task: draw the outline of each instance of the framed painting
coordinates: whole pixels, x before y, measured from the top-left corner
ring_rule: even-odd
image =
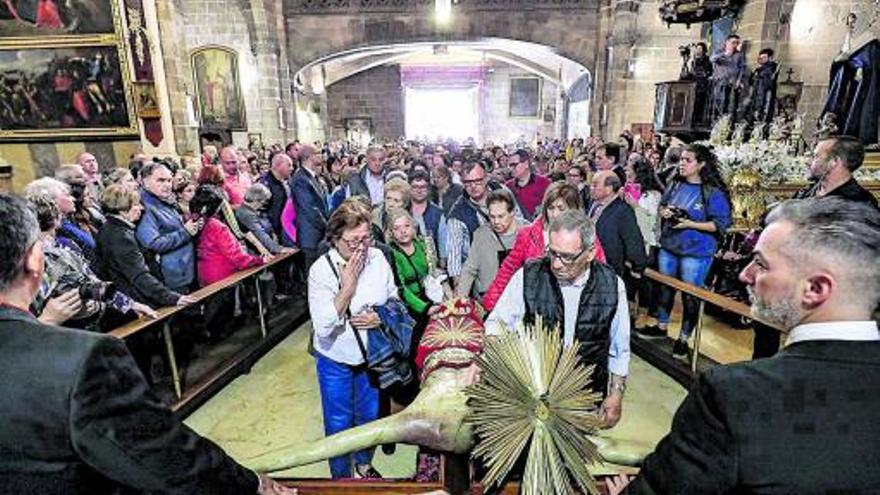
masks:
[[[118,16],[116,2],[108,0],[0,0],[0,38],[46,37],[80,35],[114,34]]]
[[[199,49],[192,53],[191,60],[194,74],[200,119],[202,128],[213,128],[242,130],[246,129],[245,111],[242,97],[237,56],[236,52],[230,49],[212,46]]]
[[[133,89],[136,112],[138,117],[144,119],[159,118],[160,114],[155,85],[151,82],[134,82]]]
[[[114,44],[99,46],[65,46],[22,48],[0,46],[0,137],[14,139],[131,136],[138,132],[132,104],[128,73],[120,69],[125,66],[125,54]]]
[[[509,116],[517,118],[539,118],[542,106],[541,97],[541,92],[542,88],[541,79],[537,77],[514,77],[510,79],[509,96]]]

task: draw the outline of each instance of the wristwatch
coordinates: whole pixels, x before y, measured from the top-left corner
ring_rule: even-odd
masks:
[[[622,397],[625,393],[627,387],[625,382],[610,382],[609,387],[609,394],[614,391],[617,390],[620,394]]]

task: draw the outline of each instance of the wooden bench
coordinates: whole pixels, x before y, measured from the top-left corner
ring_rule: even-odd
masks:
[[[297,251],[276,255],[265,264],[238,272],[227,278],[202,288],[190,294],[195,300],[192,304],[185,306],[169,306],[158,309],[156,319],[142,316],[135,320],[113,330],[109,334],[124,340],[158,324],[163,324],[163,338],[170,367],[175,393],[178,399],[182,398],[183,394],[180,376],[173,344],[169,322],[171,317],[190,306],[202,303],[211,297],[220,292],[252,278],[255,284],[260,327],[263,338],[267,337],[267,332],[259,279],[259,275],[266,270],[291,258]]]

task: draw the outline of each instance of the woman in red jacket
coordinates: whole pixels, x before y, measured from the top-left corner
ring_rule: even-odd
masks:
[[[482,302],[487,313],[492,310],[512,277],[527,261],[544,256],[548,239],[548,234],[545,229],[556,216],[565,211],[582,207],[577,187],[564,182],[555,182],[546,191],[541,207],[541,215],[530,225],[519,231],[511,251],[500,266],[495,279],[485,295]],[[595,240],[596,260],[605,263],[605,256],[597,236]]]
[[[224,198],[222,192],[216,186],[206,185],[201,185],[197,189],[195,194],[190,203],[190,209],[191,213],[205,220],[204,226],[198,237],[197,246],[197,268],[199,285],[203,287],[227,278],[237,272],[247,268],[263,264],[265,260],[261,257],[249,254],[239,242],[225,223],[217,217]]]
[[[193,216],[204,220],[204,226],[198,236],[196,243],[198,281],[201,287],[220,281],[244,269],[264,264],[266,259],[248,253],[226,224],[218,218],[224,198],[222,190],[213,185],[199,185],[190,203],[190,211]],[[235,286],[220,291],[210,297],[205,305],[204,320],[206,334],[214,341],[220,340],[236,328],[235,315]]]

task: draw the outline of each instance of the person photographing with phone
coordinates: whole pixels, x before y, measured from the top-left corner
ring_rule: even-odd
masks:
[[[331,249],[316,260],[310,269],[308,279],[308,301],[314,332],[312,341],[316,363],[325,432],[327,436],[352,427],[368,423],[378,418],[379,408],[379,389],[370,380],[362,346],[368,346],[371,330],[378,328],[382,322],[375,308],[398,296],[391,267],[380,250],[372,247],[371,211],[357,198],[348,198],[328,218],[326,236]],[[329,463],[333,479],[352,477],[352,460],[357,476],[375,479],[382,476],[371,466],[373,449],[366,449],[349,455],[332,458]]]
[[[708,147],[696,143],[685,148],[681,156],[678,175],[663,195],[659,212],[662,222],[658,260],[659,272],[700,287],[704,284],[718,245],[718,239],[732,223],[731,212],[726,186],[718,170],[716,157]],[[673,347],[673,357],[686,358],[688,350],[688,339],[696,324],[699,310],[699,300],[683,293],[683,317],[681,331]],[[642,338],[666,338],[675,291],[662,284],[658,296],[658,324],[637,332]]]

